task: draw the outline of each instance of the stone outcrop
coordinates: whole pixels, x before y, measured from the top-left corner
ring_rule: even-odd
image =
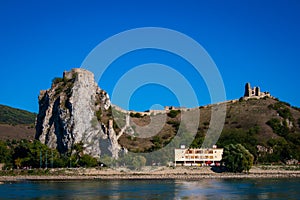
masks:
[[[84,69],[73,69],[69,72],[64,72],[63,78],[54,78],[51,89],[41,91],[39,97],[39,111],[36,124],[36,138],[51,148],[56,148],[61,153],[65,153],[72,149],[73,145],[82,142],[84,146],[84,152],[98,158],[102,155],[104,151],[109,150],[112,157],[117,158],[119,153],[122,149],[118,143],[116,134],[113,128],[112,120],[108,124],[108,120],[100,120],[99,118],[103,117],[103,113],[108,112],[111,107],[109,96],[105,91],[100,89],[94,79],[94,75],[90,72]]]
[[[267,147],[260,145],[255,146],[257,147],[257,151],[259,154],[260,156],[260,153],[264,153],[271,154],[274,152],[273,148],[269,147]]]

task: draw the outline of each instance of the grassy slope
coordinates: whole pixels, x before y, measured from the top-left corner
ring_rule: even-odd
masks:
[[[0,140],[13,139],[19,140],[20,139],[33,139],[34,137],[35,131],[34,126],[36,114],[23,110],[17,109],[10,107],[2,105],[0,105]]]
[[[270,105],[274,105],[280,101],[270,98],[265,99],[252,99],[245,101],[230,102],[226,104],[227,110],[225,123],[221,139],[225,132],[232,134],[236,138],[238,138],[241,132],[246,133],[252,128],[258,127],[258,132],[251,136],[256,139],[255,144],[252,144],[252,148],[256,149],[256,145],[268,146],[268,141],[273,138],[280,138],[280,136],[273,132],[272,128],[267,123],[270,119],[275,118],[279,119],[282,121],[284,120],[275,109],[270,108]],[[137,150],[143,151],[154,145],[153,142],[153,138],[133,139],[125,135],[120,138],[119,142],[125,147],[134,151]],[[207,132],[209,125],[211,114],[211,106],[209,106],[200,108],[200,119],[197,137],[201,137]],[[300,116],[300,110],[289,106],[284,103],[284,107],[289,109],[293,119],[293,129],[291,129],[290,134],[300,134],[300,126],[298,123]],[[167,123],[165,127],[157,134],[160,138],[160,142],[162,145],[170,139],[170,136],[174,136],[177,132],[176,128],[172,127]],[[134,124],[142,124],[146,121],[145,116],[141,118],[133,118]],[[167,116],[167,121],[176,121],[180,124],[180,115],[173,119]],[[300,142],[300,141],[289,141],[296,144]],[[167,134],[167,138],[163,136]]]
[[[0,105],[0,123],[5,124],[34,124],[35,120],[36,114],[23,110],[10,107],[2,105]]]
[[[268,140],[273,137],[278,137],[278,135],[274,133],[271,127],[265,123],[271,119],[274,118],[282,119],[278,114],[276,110],[269,108],[269,105],[277,103],[279,101],[269,98],[265,99],[252,99],[245,101],[231,103],[227,103],[227,107],[226,118],[224,128],[224,130],[241,129],[247,131],[251,128],[255,126],[259,126],[259,131],[257,136],[260,142],[264,143]],[[208,127],[207,122],[211,121],[210,120],[210,107],[206,108],[201,108],[200,128],[206,130]],[[291,107],[286,106],[290,111],[295,121],[294,122],[295,128],[295,132],[300,132],[300,128],[296,121],[300,118],[300,111]]]
[[[241,128],[245,130],[249,130],[249,128],[254,127],[256,124],[259,128],[258,139],[262,144],[271,138],[278,137],[278,135],[274,133],[271,127],[267,123],[270,119],[275,118],[279,118],[277,119],[283,120],[283,118],[279,116],[277,111],[269,108],[269,105],[273,105],[279,102],[278,101],[270,98],[265,99],[261,99],[257,100],[256,99],[240,102],[233,103],[228,105],[227,117],[226,122],[225,129],[234,128]],[[296,120],[300,118],[300,111],[288,106],[284,106],[289,109],[294,119],[294,126],[295,130],[290,132],[296,132],[300,133],[300,128]],[[231,116],[231,118],[228,117]]]

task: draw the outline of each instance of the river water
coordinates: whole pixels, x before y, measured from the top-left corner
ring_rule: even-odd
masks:
[[[284,179],[205,179],[194,181],[172,180],[115,180],[69,181],[51,181],[5,183],[0,185],[0,199],[38,199],[42,200],[61,199],[82,199],[86,200],[91,199],[300,199],[300,179]]]

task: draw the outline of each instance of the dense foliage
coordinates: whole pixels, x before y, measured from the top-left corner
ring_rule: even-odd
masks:
[[[284,137],[272,138],[268,139],[266,143],[261,142],[259,138],[260,137],[259,132],[259,127],[255,126],[246,131],[242,129],[228,129],[223,131],[216,145],[223,148],[228,145],[232,144],[235,145],[240,144],[244,146],[254,157],[254,162],[263,164],[272,163],[286,163],[287,160],[294,159],[300,160],[300,133],[289,133]],[[196,148],[200,148],[203,140],[204,140],[204,136],[200,137],[196,137],[191,146],[191,147]],[[266,148],[266,150],[260,152],[257,147],[258,144]],[[199,144],[194,145],[197,140]]]
[[[244,171],[249,172],[253,164],[254,157],[253,156],[243,145],[239,144],[233,145],[235,144],[225,145],[224,149],[222,163],[223,161],[226,167],[229,172],[239,172],[239,173]]]
[[[279,134],[277,135],[282,136],[284,137],[290,132],[287,122],[284,120],[283,122],[280,120],[276,118],[273,118],[266,123],[272,128],[274,133]]]
[[[36,114],[26,111],[14,108],[8,107],[9,106],[0,105],[0,123],[9,124],[14,124],[12,125],[21,124],[34,124],[35,120]]]
[[[55,167],[53,168],[62,167],[92,167],[98,165],[98,161],[94,158],[90,156],[82,153],[84,149],[82,144],[75,144],[73,150],[64,155],[60,155],[57,150],[50,149],[45,145],[36,140],[34,141],[23,140],[19,141],[0,141],[0,162],[5,164],[4,169],[17,168],[46,168]]]

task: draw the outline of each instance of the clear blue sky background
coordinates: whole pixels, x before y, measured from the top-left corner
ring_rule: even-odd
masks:
[[[0,95],[0,103],[38,113],[38,104],[37,97],[40,89],[49,89],[53,77],[62,76],[62,72],[75,67],[79,67],[84,59],[92,49],[102,41],[115,34],[129,29],[149,26],[170,28],[181,32],[193,38],[203,46],[214,60],[223,78],[226,91],[227,99],[237,99],[243,95],[244,85],[247,82],[261,87],[261,91],[270,91],[272,95],[299,107],[300,103],[299,83],[300,59],[300,1],[253,0],[249,1],[146,1],[35,1],[8,1],[0,0],[0,58],[1,62]],[[134,53],[116,61],[115,66],[110,68],[100,86],[111,94],[115,82],[114,73],[119,72],[118,65],[126,65],[129,70],[131,65],[140,64],[149,62],[168,63],[176,58],[164,53],[156,51]],[[136,91],[131,100],[130,109],[141,110],[147,109],[153,104],[169,105],[178,103],[175,96],[168,89],[155,85],[147,85]],[[207,104],[211,102],[204,83],[199,80],[199,88],[200,104]],[[193,73],[184,67],[186,75]],[[158,91],[161,95],[152,95],[154,90]],[[192,84],[198,83],[190,76]],[[176,68],[186,65],[183,63]]]

